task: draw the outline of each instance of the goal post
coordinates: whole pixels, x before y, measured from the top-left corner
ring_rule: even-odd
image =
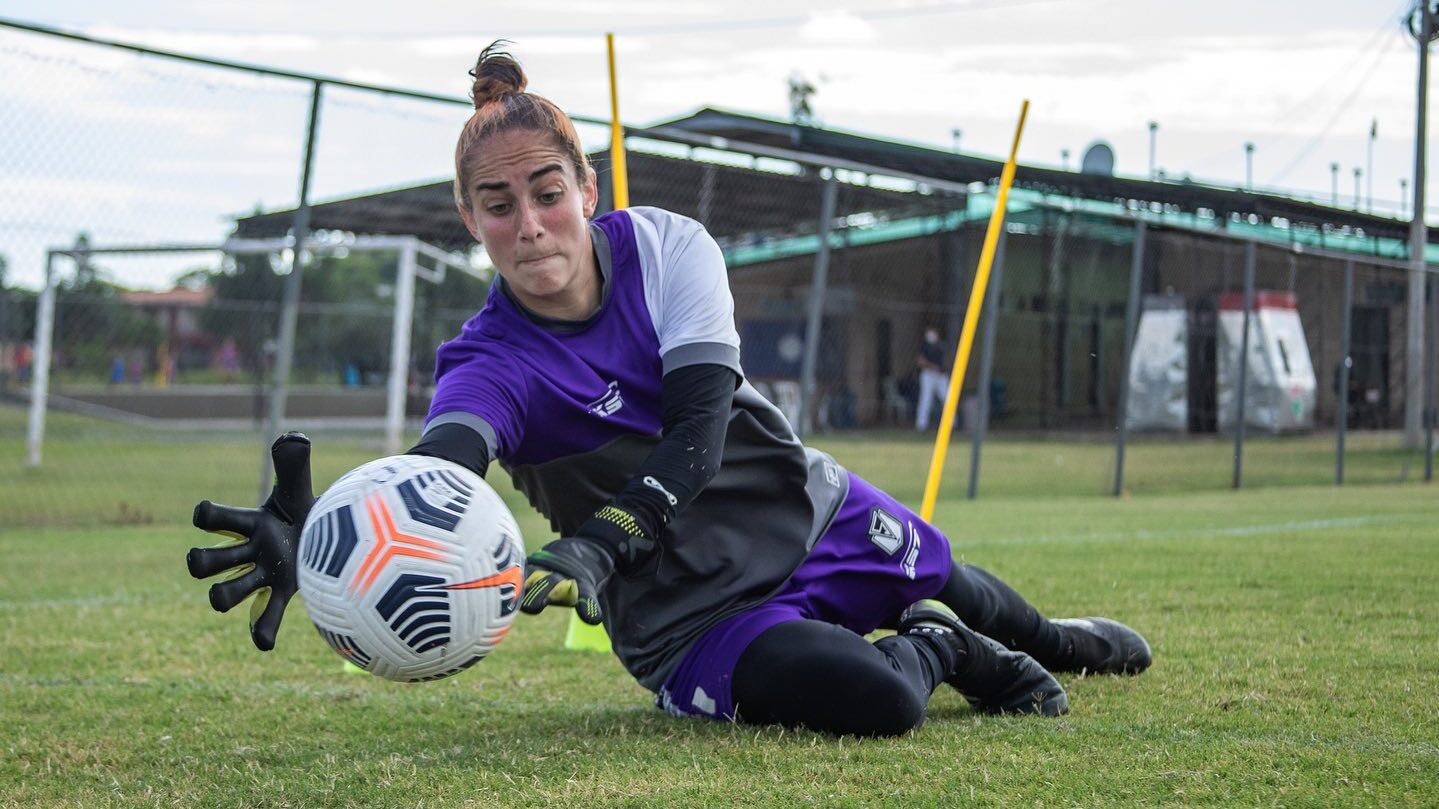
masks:
[[[411,236],[348,236],[330,243],[307,240],[305,251],[311,257],[358,252],[397,252],[389,362],[385,394],[384,447],[386,454],[398,454],[402,445],[416,299],[416,278],[435,284],[443,282],[451,269],[488,282],[490,273],[472,266],[469,261]],[[46,412],[50,403],[54,360],[58,259],[69,259],[77,265],[97,256],[141,256],[157,254],[214,253],[229,257],[252,255],[278,256],[294,270],[293,238],[233,239],[217,244],[80,245],[47,250],[43,286],[38,298],[34,340],[33,367],[27,426],[26,467],[37,468],[42,464]],[[286,378],[270,386],[270,411],[277,421],[284,418],[284,400],[289,382]],[[280,425],[271,423],[267,432],[274,432]],[[268,479],[268,454],[263,476]]]

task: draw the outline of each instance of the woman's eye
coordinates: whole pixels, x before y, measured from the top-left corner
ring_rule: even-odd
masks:
[[[551,192],[546,192],[539,195],[539,200],[545,204],[552,204],[560,198],[560,192],[556,191]]]
[[[502,215],[508,212],[511,206],[507,203],[500,203],[488,206],[487,211],[493,215]]]

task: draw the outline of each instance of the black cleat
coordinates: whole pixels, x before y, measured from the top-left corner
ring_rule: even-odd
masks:
[[[1152,653],[1149,644],[1138,632],[1114,620],[1097,617],[1068,619],[1052,619],[1051,623],[1060,627],[1061,632],[1073,645],[1073,664],[1062,670],[1095,674],[1120,674],[1133,675],[1145,671],[1152,664]]]
[[[977,711],[995,714],[1041,714],[1047,716],[1059,716],[1068,712],[1068,700],[1064,689],[1052,675],[1028,654],[1008,649],[998,642],[971,630],[947,606],[936,600],[922,600],[908,607],[899,617],[899,630],[901,634],[922,633],[941,638],[953,648],[959,661],[955,673],[944,681],[959,691]]]

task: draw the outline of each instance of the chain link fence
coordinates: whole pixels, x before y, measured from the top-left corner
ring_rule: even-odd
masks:
[[[354,249],[354,232],[412,236],[472,275],[421,260],[400,373],[411,432],[428,404],[435,348],[479,308],[487,292],[485,259],[463,231],[448,196],[454,138],[469,111],[466,104],[199,64],[0,28],[0,134],[8,144],[0,191],[0,444],[5,450],[0,511],[20,522],[51,524],[143,520],[169,503],[255,491],[246,468],[260,465],[286,280],[296,259],[285,241],[262,253],[145,251],[145,245],[220,246],[230,238],[292,239],[313,93],[320,94],[308,198],[315,206],[302,280],[285,424],[336,437],[345,461],[385,449],[404,261],[401,249]],[[1406,362],[1405,340],[1407,275],[1383,241],[1345,232],[1355,251],[1313,250],[1273,221],[1194,222],[1120,201],[1078,201],[1051,193],[1018,188],[1011,199],[987,304],[959,403],[945,490],[1016,495],[1178,491],[1229,486],[1403,481],[1426,476],[1426,453],[1405,446],[1402,434]],[[967,185],[775,147],[759,148],[656,128],[627,139],[630,204],[659,206],[703,221],[727,254],[747,376],[808,435],[860,469],[884,455],[922,477],[940,403],[923,425],[918,357],[926,330],[937,330],[952,364],[995,195],[993,182]],[[49,254],[56,249],[49,441],[57,468],[88,452],[124,473],[75,476],[94,492],[94,507],[61,513],[57,471],[24,473],[28,402],[34,387],[38,302]],[[604,122],[581,119],[580,132],[599,172],[602,211],[613,189]],[[1244,450],[1236,443],[1237,369],[1247,355]],[[218,462],[183,470],[171,446],[201,447]],[[1251,345],[1243,342],[1245,275],[1252,254]],[[959,448],[978,433],[988,439],[970,453]]]

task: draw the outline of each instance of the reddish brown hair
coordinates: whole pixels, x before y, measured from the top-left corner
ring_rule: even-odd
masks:
[[[527,79],[518,61],[502,48],[508,43],[504,40],[497,40],[483,50],[470,74],[474,79],[471,92],[475,110],[463,128],[456,147],[456,174],[454,193],[457,206],[467,214],[470,202],[468,170],[473,165],[483,140],[490,135],[511,130],[532,131],[548,135],[571,160],[578,180],[583,186],[589,182],[589,163],[571,119],[552,102],[536,94],[525,92]]]

